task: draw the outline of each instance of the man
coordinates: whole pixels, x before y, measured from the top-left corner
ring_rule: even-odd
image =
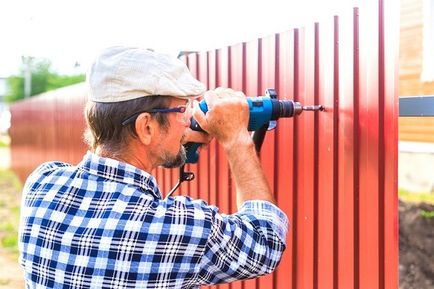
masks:
[[[27,288],[197,288],[203,284],[215,284],[256,277],[274,271],[284,250],[288,224],[286,216],[276,205],[254,149],[253,143],[247,130],[249,115],[247,103],[242,93],[220,88],[203,94],[210,111],[205,115],[197,106],[191,113],[189,102],[204,93],[204,86],[193,77],[183,63],[175,58],[142,49],[119,47],[112,47],[104,51],[93,64],[87,76],[89,87],[89,100],[84,111],[88,128],[86,138],[91,149],[77,166],[59,162],[44,163],[31,174],[24,187],[20,232],[20,261],[24,268]],[[183,144],[190,141],[208,143],[211,137],[215,138],[226,153],[236,185],[238,212],[232,215],[220,214],[217,208],[185,196],[163,199],[151,171],[158,166],[173,167],[182,165],[186,159]],[[190,120],[192,114],[208,135],[189,130]]]

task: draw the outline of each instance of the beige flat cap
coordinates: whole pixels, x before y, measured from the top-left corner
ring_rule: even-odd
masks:
[[[184,63],[178,59],[172,56],[155,52],[145,49],[118,46],[108,48],[103,51],[92,65],[86,77],[89,88],[89,100],[96,102],[118,102],[125,101],[152,95],[156,95],[171,96],[184,99],[200,97],[205,91],[205,85],[194,78]]]

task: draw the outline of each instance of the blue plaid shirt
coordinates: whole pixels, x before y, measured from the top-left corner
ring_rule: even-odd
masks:
[[[103,158],[88,152],[81,163],[76,166],[59,162],[45,163],[35,170],[28,179],[24,187],[19,240],[20,262],[24,268],[27,288],[197,288],[202,284],[214,284],[255,277],[272,272],[278,264],[285,248],[285,240],[288,228],[287,216],[274,205],[265,201],[246,201],[236,214],[228,215],[220,214],[217,208],[185,196],[163,199],[154,178],[147,173],[133,166],[108,158]]]

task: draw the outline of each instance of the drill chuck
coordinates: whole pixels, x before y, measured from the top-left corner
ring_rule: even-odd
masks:
[[[280,118],[284,118],[291,117],[301,114],[303,110],[303,108],[299,102],[295,102],[292,100],[284,100],[270,99],[273,105],[271,120],[276,120]]]
[[[278,100],[272,99],[273,107],[272,113],[271,120],[276,120],[280,118],[291,117],[299,115],[304,111],[324,111],[324,106],[320,105],[313,105],[303,106],[300,102],[296,102],[292,100]]]

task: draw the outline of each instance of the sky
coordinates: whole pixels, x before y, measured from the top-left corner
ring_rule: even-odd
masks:
[[[220,0],[124,0],[120,1],[102,0],[0,0],[0,77],[6,77],[19,71],[22,55],[48,58],[57,72],[63,74],[83,73],[100,50],[106,47],[116,45],[124,45],[148,48],[175,55],[180,51],[205,51],[219,48],[281,32],[330,17],[357,4],[357,0]]]

